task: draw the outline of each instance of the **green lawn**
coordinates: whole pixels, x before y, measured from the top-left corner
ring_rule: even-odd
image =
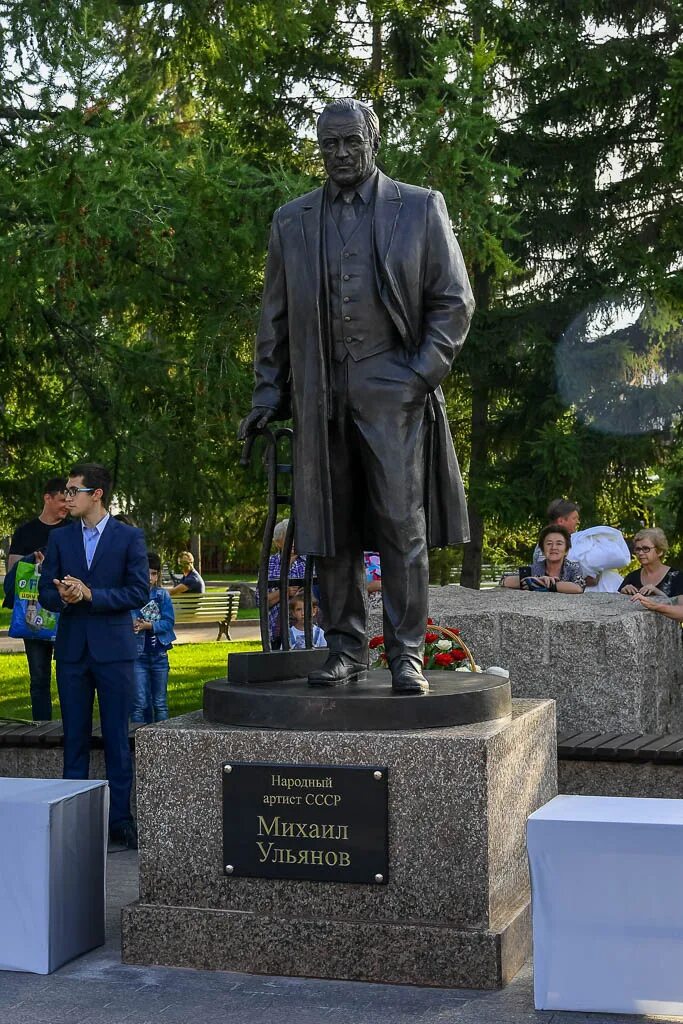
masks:
[[[202,574],[205,581],[216,582],[224,582],[228,584],[234,582],[241,582],[254,583],[258,575],[258,570],[255,570],[250,573],[237,574],[229,573],[204,573]]]
[[[12,612],[11,609],[0,608],[0,629],[8,629],[10,621]]]
[[[259,642],[211,642],[198,644],[185,644],[174,648],[169,652],[170,670],[168,693],[170,715],[174,717],[200,708],[202,704],[202,689],[204,682],[225,676],[228,653],[261,650]],[[24,654],[0,654],[0,718],[31,719],[27,663]],[[60,714],[53,672],[53,716],[59,718]]]

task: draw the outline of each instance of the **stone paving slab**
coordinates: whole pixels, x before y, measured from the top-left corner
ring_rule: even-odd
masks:
[[[494,992],[486,992],[296,979],[183,969],[137,967],[120,964],[120,909],[138,897],[137,853],[129,851],[110,851],[108,859],[107,944],[70,963],[49,976],[0,971],[0,1024],[198,1024],[400,1024],[627,1024],[644,1020],[679,1021],[683,1018],[634,1016],[534,1011],[531,965],[527,964],[507,988]]]

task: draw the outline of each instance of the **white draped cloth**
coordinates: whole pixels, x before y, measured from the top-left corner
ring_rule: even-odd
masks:
[[[584,576],[598,577],[597,585],[586,588],[586,593],[609,592],[617,592],[623,578],[617,570],[628,565],[632,557],[622,533],[617,529],[607,526],[597,526],[576,532],[572,536],[569,557],[579,563]]]

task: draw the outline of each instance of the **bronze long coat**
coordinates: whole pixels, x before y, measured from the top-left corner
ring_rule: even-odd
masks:
[[[425,454],[427,460],[425,506],[430,548],[462,543],[469,539],[466,501],[440,386],[464,341],[475,305],[462,256],[451,226],[443,197],[438,192],[394,181],[379,171],[373,225],[377,282],[382,300],[396,326],[401,342],[411,355],[410,366],[425,379],[431,390],[424,412],[430,424]],[[326,191],[323,186],[277,209],[271,229],[260,323],[256,343],[253,406],[277,409],[279,418],[293,417],[295,429],[295,464],[296,550],[303,554],[334,555],[327,434],[328,404],[326,311],[322,276],[321,225]]]

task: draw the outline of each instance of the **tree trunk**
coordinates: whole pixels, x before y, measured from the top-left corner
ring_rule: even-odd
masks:
[[[473,589],[479,589],[481,580],[484,522],[478,508],[478,497],[482,492],[485,485],[488,451],[488,421],[489,391],[487,386],[481,382],[473,380],[471,428],[471,457],[470,461],[468,509],[471,540],[464,548],[461,578],[461,585]]]
[[[371,16],[371,27],[372,35],[370,69],[370,94],[372,98],[375,112],[379,119],[381,128],[384,113],[383,94],[383,37],[382,32],[383,28],[382,17],[375,8],[376,5],[371,3],[367,6]]]
[[[200,575],[202,571],[201,564],[201,533],[191,533],[189,548],[194,557],[194,562],[195,568]]]

